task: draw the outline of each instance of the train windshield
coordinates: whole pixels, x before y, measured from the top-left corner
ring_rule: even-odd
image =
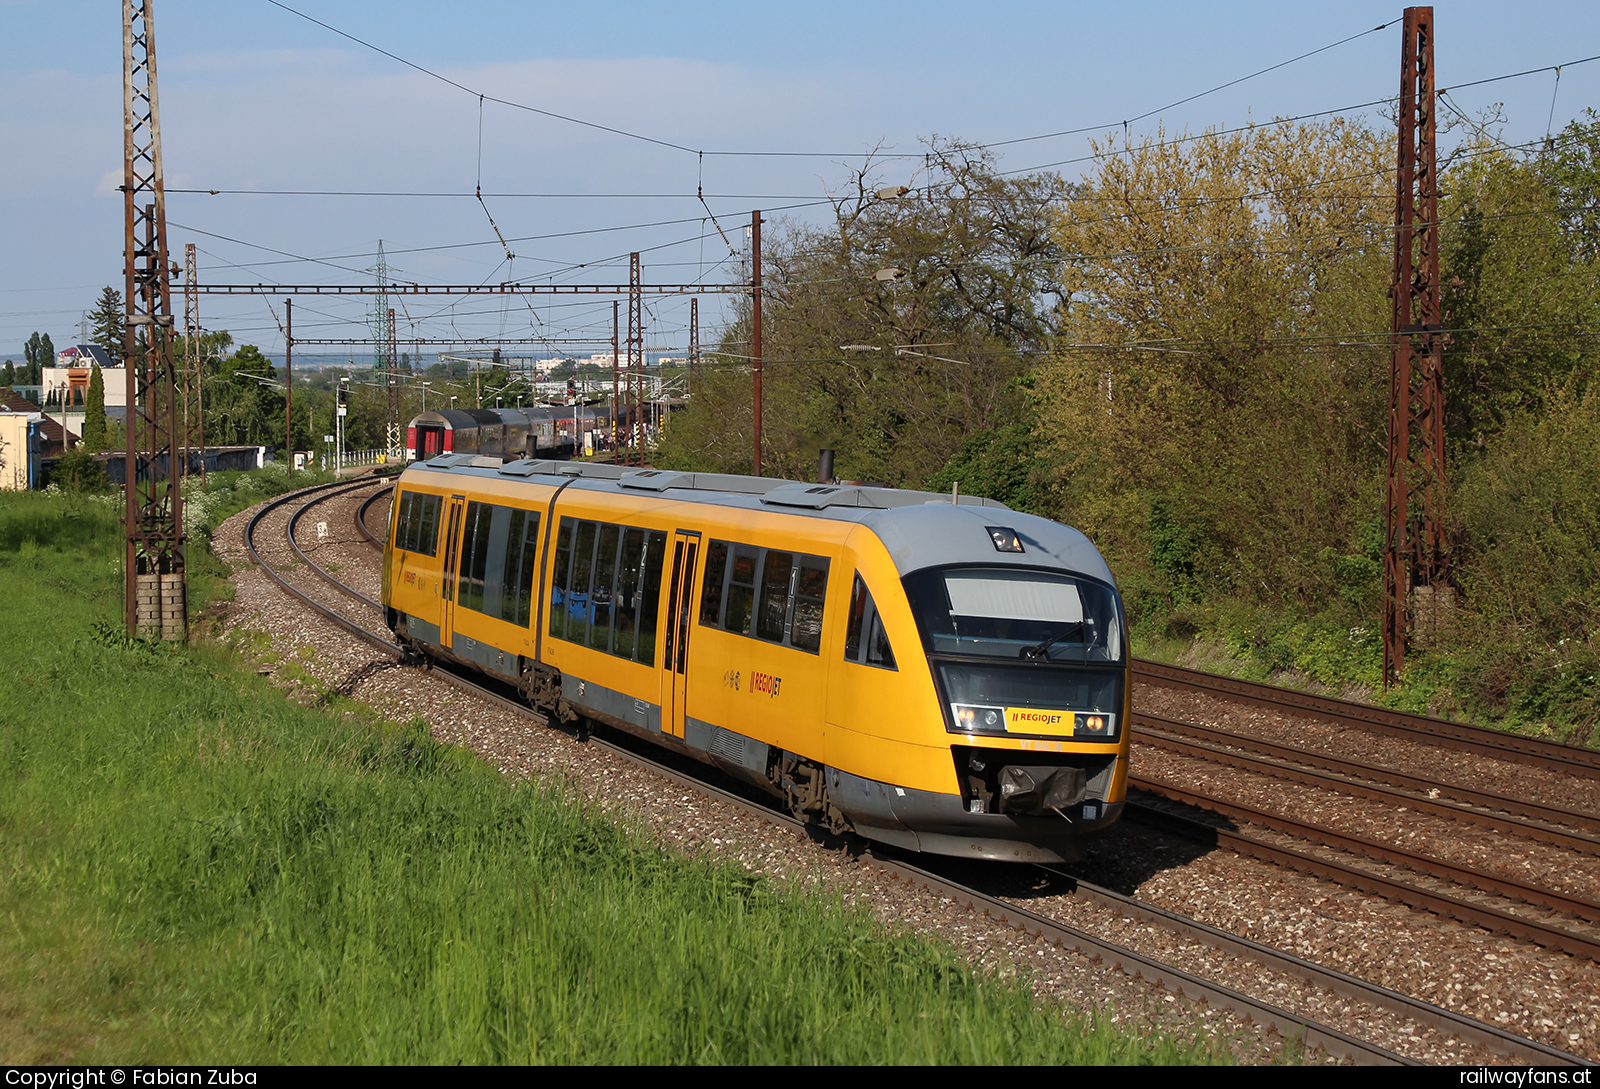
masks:
[[[924,570],[905,577],[904,582],[927,654],[1023,659],[1039,662],[1120,663],[1124,657],[1120,605],[1114,591],[1102,582],[1058,572],[1004,567],[960,567]]]

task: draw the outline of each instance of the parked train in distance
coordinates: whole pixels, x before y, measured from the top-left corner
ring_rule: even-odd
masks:
[[[525,408],[453,409],[423,412],[409,421],[407,435],[407,460],[425,460],[440,454],[463,453],[506,458],[567,458],[583,448],[583,435],[597,431],[609,438],[611,428],[610,411],[608,407],[570,406],[530,406]]]
[[[997,860],[1064,861],[1077,858],[1081,841],[1117,820],[1125,800],[1131,702],[1128,643],[1121,602],[1106,564],[1091,543],[1075,529],[977,497],[571,462],[452,454],[411,463],[396,483],[383,574],[383,605],[395,637],[416,654],[452,661],[517,684],[533,707],[560,722],[602,722],[719,767],[782,798],[795,814],[827,828],[926,852]]]

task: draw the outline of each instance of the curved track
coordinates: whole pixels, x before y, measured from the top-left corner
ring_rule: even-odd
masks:
[[[1183,971],[943,877],[928,869],[875,847],[859,851],[862,860],[1037,937],[1096,956],[1174,992],[1237,1011],[1262,1024],[1301,1038],[1307,1046],[1325,1048],[1332,1054],[1362,1063],[1409,1064],[1413,1060],[1328,1027],[1304,1020],[1273,1005]],[[1419,1000],[1313,964],[1165,910],[1077,881],[1077,893],[1148,923],[1203,942],[1447,1033],[1516,1059],[1543,1064],[1585,1062],[1577,1056]],[[245,543],[250,555],[282,588],[346,631],[403,660],[405,649],[297,589],[259,555],[254,533],[266,514],[299,499],[303,505],[289,520],[290,536],[303,513],[317,502],[373,485],[368,479],[352,484],[324,485],[278,499],[257,513],[246,526]],[[600,745],[673,781],[800,832],[825,838],[786,815],[622,745],[597,736],[589,743]],[[543,723],[544,719],[518,700],[443,668],[434,673],[460,688]],[[378,605],[315,563],[291,540],[295,552],[312,572],[348,596],[374,608]],[[366,524],[366,513],[385,493],[381,491],[362,504],[355,517],[368,544],[382,546]]]

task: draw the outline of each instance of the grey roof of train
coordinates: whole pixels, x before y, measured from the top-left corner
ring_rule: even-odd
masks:
[[[411,465],[406,473],[427,470],[497,480],[534,480],[550,486],[575,478],[573,489],[613,493],[653,493],[681,501],[854,522],[868,527],[885,545],[901,574],[954,563],[1060,567],[1112,584],[1112,574],[1094,545],[1078,530],[1038,516],[1014,511],[995,500],[963,495],[953,504],[948,494],[858,485],[821,485],[763,477],[632,469],[601,463],[523,460],[504,462],[497,458],[454,453]],[[1024,553],[999,552],[989,541],[990,526],[1013,529],[1024,546]]]

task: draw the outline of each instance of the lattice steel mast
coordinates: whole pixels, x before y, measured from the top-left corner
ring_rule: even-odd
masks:
[[[185,312],[182,404],[183,408],[181,425],[184,444],[181,479],[186,480],[190,471],[191,447],[199,445],[199,470],[202,486],[206,483],[205,449],[203,411],[204,364],[199,341],[201,331],[198,310],[198,269],[195,243],[185,245],[184,313]]]
[[[627,372],[627,394],[630,438],[622,463],[643,465],[645,461],[642,415],[644,358],[640,253],[630,253],[630,277],[628,299]]]
[[[169,278],[176,270],[169,266],[164,211],[164,194],[152,0],[123,0],[124,113],[124,154],[125,358],[126,372],[124,617],[130,631],[177,641],[186,637],[186,604],[181,491],[175,484],[179,448],[177,391],[170,344],[173,324]]]
[[[1384,682],[1386,689],[1403,669],[1408,634],[1414,626],[1414,590],[1427,589],[1430,625],[1448,596],[1448,551],[1444,505],[1445,490],[1442,311],[1440,293],[1437,165],[1435,142],[1434,20],[1432,7],[1410,7],[1404,13],[1395,222],[1395,260],[1391,286],[1392,340],[1388,434],[1385,571]]]
[[[381,238],[378,243],[377,262],[373,269],[376,279],[376,288],[372,322],[374,346],[374,379],[383,386],[385,393],[385,436],[388,458],[393,459],[401,457],[400,432],[399,382],[394,372],[396,362],[395,345],[394,312],[389,303],[388,290],[388,268],[384,255]]]

